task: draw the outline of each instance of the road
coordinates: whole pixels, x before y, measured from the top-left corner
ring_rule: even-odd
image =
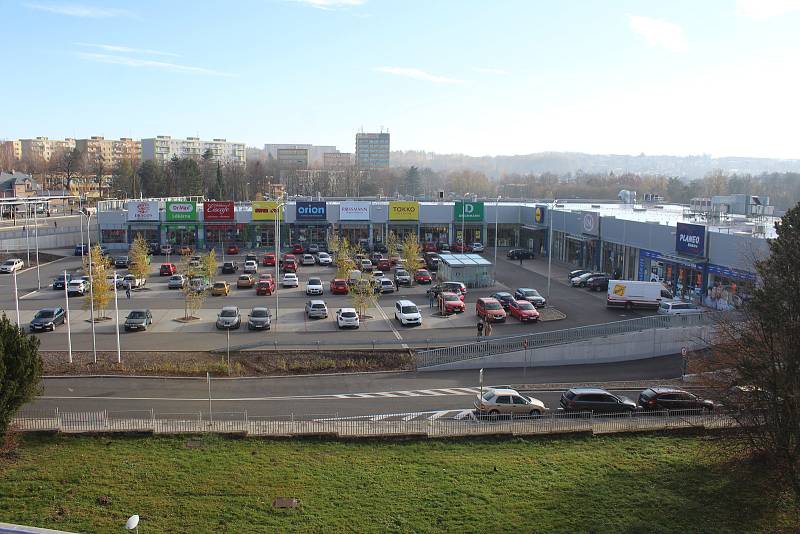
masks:
[[[291,414],[348,417],[395,413],[460,412],[470,409],[479,385],[478,373],[474,371],[442,371],[438,372],[405,372],[232,379],[214,379],[211,386],[214,412],[247,412],[249,416],[279,416]],[[51,412],[57,408],[61,411],[92,411],[105,410],[116,412],[154,411],[159,414],[208,412],[208,382],[201,378],[76,377],[74,378],[45,378],[43,395],[26,408],[27,413]],[[484,377],[485,385],[568,383],[572,384],[624,380],[667,379],[680,376],[681,356],[668,356],[623,363],[520,369],[486,369]],[[552,409],[556,409],[561,391],[534,387],[529,391]]]

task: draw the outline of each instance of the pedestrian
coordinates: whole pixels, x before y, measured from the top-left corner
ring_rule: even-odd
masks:
[[[483,333],[484,325],[483,319],[479,318],[477,325],[478,338],[482,337]]]
[[[130,299],[131,297],[131,285],[130,281],[126,281],[125,283],[126,295],[126,299]]]
[[[492,329],[491,321],[487,321],[485,326],[484,329],[484,333],[486,337],[487,337],[491,336],[493,327]]]
[[[57,221],[54,220],[54,226],[57,230],[58,225]]]
[[[519,260],[519,265],[522,266],[523,264],[523,257],[520,253]]]

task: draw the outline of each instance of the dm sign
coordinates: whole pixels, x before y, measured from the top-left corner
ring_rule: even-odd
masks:
[[[165,210],[166,214],[166,221],[195,221],[197,218],[196,203],[188,201],[167,201]]]
[[[471,222],[469,221],[482,222],[484,219],[484,202],[468,202],[456,201],[454,205],[454,220],[458,222],[462,222],[462,216],[464,221]]]
[[[319,220],[326,220],[326,202],[298,202],[296,204],[296,221]]]
[[[677,223],[676,240],[676,244],[675,248],[677,253],[693,256],[704,257],[705,253],[706,226],[702,225],[683,223]]]

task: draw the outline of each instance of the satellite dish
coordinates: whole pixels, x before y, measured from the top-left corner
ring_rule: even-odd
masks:
[[[139,521],[139,515],[133,515],[127,520],[126,525],[126,529],[131,530],[137,528]]]

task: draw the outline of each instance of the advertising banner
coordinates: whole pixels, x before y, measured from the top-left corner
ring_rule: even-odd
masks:
[[[234,220],[234,203],[231,201],[206,201],[204,204],[204,221],[230,221]]]
[[[302,202],[298,201],[296,204],[296,221],[315,221],[326,220],[326,202]]]
[[[417,221],[419,218],[419,206],[418,202],[408,201],[391,201],[389,204],[389,221]]]
[[[282,210],[277,201],[254,201],[252,204],[252,221],[269,221],[282,220]]]
[[[196,221],[197,217],[196,202],[192,201],[167,201],[165,210],[166,216],[166,221]]]
[[[362,201],[341,201],[339,208],[340,211],[339,216],[340,220],[344,221],[353,220],[370,220],[370,202]]]
[[[704,257],[705,253],[706,227],[703,225],[684,223],[677,223],[676,240],[676,244],[675,249],[677,253],[691,256]]]
[[[546,210],[547,208],[543,206],[536,206],[534,213],[534,222],[537,224],[545,224]]]
[[[599,236],[599,216],[597,212],[582,212],[582,230],[583,234],[595,236]]]
[[[484,218],[484,202],[468,202],[456,201],[454,205],[454,220],[458,222],[462,222],[462,215],[464,221],[468,222],[472,221],[477,222],[483,222]]]
[[[129,201],[126,203],[127,215],[127,221],[159,221],[159,205],[158,201]]]

